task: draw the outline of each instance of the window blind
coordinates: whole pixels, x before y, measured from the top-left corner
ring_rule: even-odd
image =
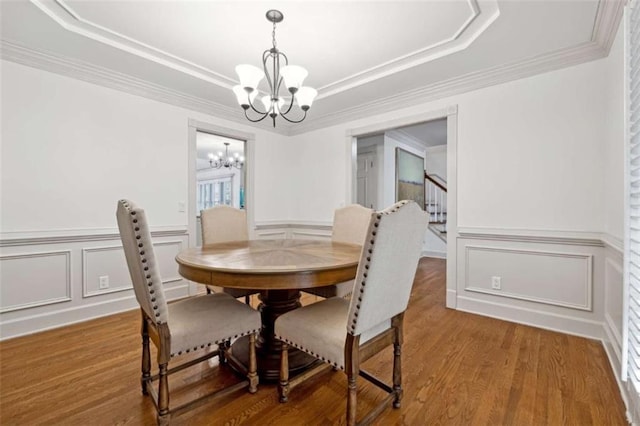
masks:
[[[627,132],[628,136],[626,174],[626,196],[627,200],[625,224],[626,228],[625,243],[625,310],[625,335],[623,341],[626,347],[623,348],[622,377],[630,380],[636,391],[640,394],[640,13],[639,0],[633,0],[628,3],[626,26],[626,33],[627,61],[626,66],[627,76],[626,80],[627,88]]]

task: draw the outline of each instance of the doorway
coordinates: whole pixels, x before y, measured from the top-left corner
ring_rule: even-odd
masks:
[[[253,168],[255,153],[255,134],[244,132],[196,120],[190,119],[188,125],[188,179],[187,230],[189,247],[195,247],[201,243],[201,234],[198,222],[198,217],[201,210],[217,204],[227,204],[246,210],[250,239],[253,235],[254,223],[254,206],[253,199],[254,177]],[[217,167],[215,157],[231,158],[231,162],[240,161],[244,152],[244,159],[242,167]],[[197,294],[199,289],[197,284],[190,283],[189,295]]]
[[[351,173],[347,173],[347,202],[358,203],[363,197],[359,195],[359,190],[367,189],[359,179],[358,168],[359,163],[358,154],[364,154],[364,146],[359,146],[359,142],[382,136],[382,147],[375,150],[368,149],[368,152],[377,152],[378,183],[376,211],[386,207],[396,202],[396,155],[397,143],[385,143],[384,138],[387,133],[431,122],[440,121],[439,127],[445,131],[446,144],[439,144],[432,147],[405,147],[411,154],[424,157],[425,167],[438,168],[433,179],[442,185],[442,177],[446,180],[447,195],[440,203],[446,211],[446,242],[442,252],[447,261],[447,285],[446,306],[456,309],[456,280],[457,256],[456,245],[458,236],[457,213],[457,106],[449,107],[408,117],[380,122],[367,126],[347,130],[347,149],[350,154],[349,158]],[[423,256],[434,255],[423,247]],[[429,234],[430,230],[425,230],[426,239]],[[395,134],[398,139],[404,136]],[[438,217],[442,219],[442,210]],[[366,176],[371,175],[368,170]],[[427,187],[425,178],[425,192]]]

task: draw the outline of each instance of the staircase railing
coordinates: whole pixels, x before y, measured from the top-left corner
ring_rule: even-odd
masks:
[[[424,210],[429,213],[429,222],[446,223],[446,216],[447,194],[446,181],[441,177],[435,174],[429,175],[425,170],[425,203]]]

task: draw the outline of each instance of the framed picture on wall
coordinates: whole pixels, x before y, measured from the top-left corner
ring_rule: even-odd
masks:
[[[424,167],[424,158],[400,148],[396,148],[396,201],[407,200],[414,200],[424,210],[425,196]]]

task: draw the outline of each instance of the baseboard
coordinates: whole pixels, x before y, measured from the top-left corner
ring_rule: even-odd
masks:
[[[547,312],[503,304],[490,301],[480,300],[463,296],[458,296],[456,302],[456,309],[467,312],[521,324],[597,340],[603,340],[603,324],[601,322],[578,318]]]
[[[442,259],[446,259],[446,252],[433,251],[429,250],[423,250],[421,253],[421,257],[426,257]]]
[[[447,289],[446,292],[446,307],[450,309],[456,309],[457,307],[457,290]]]
[[[110,315],[140,308],[133,293],[124,297],[96,303],[86,304],[69,308],[23,317],[13,320],[5,321],[0,324],[0,341],[13,338],[53,329]],[[164,289],[166,300],[171,300],[187,296],[188,294],[188,284],[184,284]]]
[[[615,332],[611,326],[609,317],[607,315],[605,322],[603,323],[604,335],[602,341],[602,343],[608,358],[622,398],[626,408],[627,408],[626,416],[631,424],[638,424],[631,422],[631,412],[629,402],[630,401],[628,392],[624,382],[620,379],[621,365],[621,349],[618,343]]]

